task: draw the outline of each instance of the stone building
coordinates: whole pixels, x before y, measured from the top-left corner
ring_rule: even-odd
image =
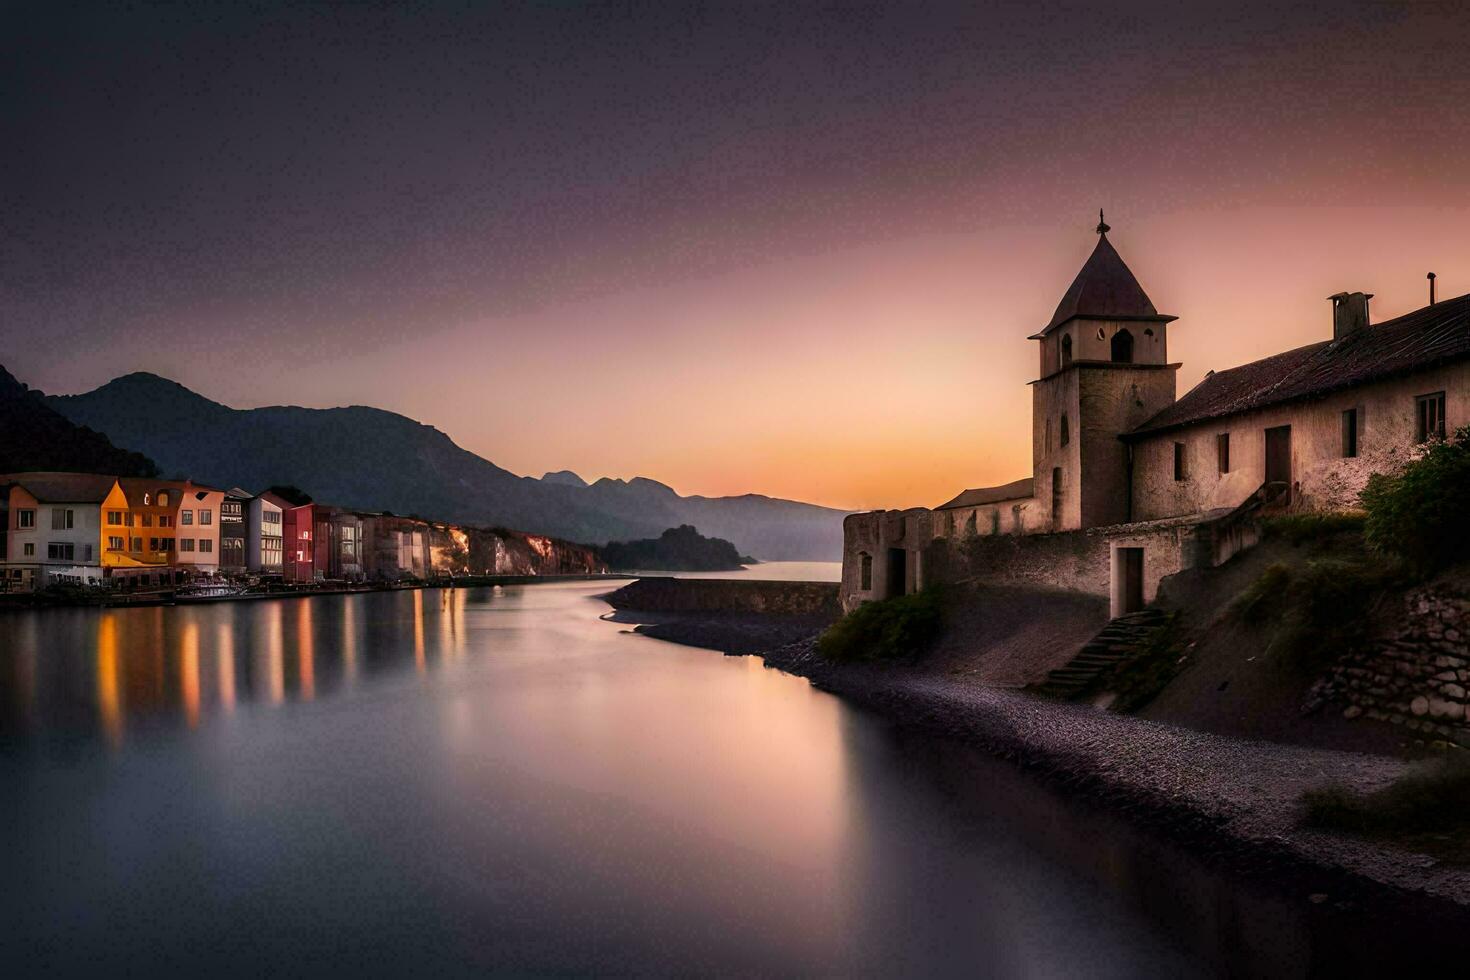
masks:
[[[1176,318],[1159,312],[1107,237],[1109,225],[1099,220],[1097,245],[1044,327],[1029,338],[1038,342],[1039,366],[1033,389],[1032,475],[1006,485],[965,491],[939,507],[855,514],[846,519],[842,595],[844,607],[917,590],[929,580],[970,576],[1073,588],[1110,596],[1114,616],[1151,602],[1161,578],[1183,568],[1222,562],[1256,539],[1255,513],[1264,506],[1327,511],[1353,507],[1369,474],[1401,466],[1425,442],[1470,421],[1470,296],[1443,301],[1374,326],[1366,292],[1332,295],[1330,339],[1207,376],[1198,386],[1176,399],[1176,364],[1168,361],[1168,329]]]

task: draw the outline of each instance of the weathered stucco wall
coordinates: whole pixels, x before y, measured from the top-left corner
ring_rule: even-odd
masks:
[[[935,539],[927,549],[926,562],[931,582],[953,582],[973,580],[994,584],[1028,585],[1082,592],[1105,597],[1110,594],[1107,539],[1081,531],[1047,534],[1007,535],[959,540]]]
[[[1128,447],[1118,438],[1121,434],[1138,426],[1175,400],[1175,367],[1164,365],[1126,367],[1080,367],[1079,414],[1084,421],[1080,435],[1080,501],[1072,527],[1101,527],[1130,520],[1128,506],[1129,482]]]
[[[1444,390],[1447,430],[1470,422],[1470,371],[1459,365],[1356,388],[1310,402],[1284,405],[1152,436],[1135,444],[1132,487],[1134,520],[1149,520],[1236,506],[1265,481],[1265,429],[1291,425],[1293,506],[1309,509],[1339,509],[1353,506],[1370,473],[1395,470],[1416,454],[1416,396]],[[1358,457],[1343,458],[1342,412],[1355,407],[1358,411]],[[1217,435],[1230,435],[1230,472],[1219,471]],[[1176,441],[1185,445],[1185,480],[1174,480],[1173,455]]]
[[[934,536],[934,512],[926,508],[912,508],[907,510],[879,511],[850,515],[844,521],[844,543],[843,574],[840,586],[841,602],[844,610],[849,611],[863,602],[918,591],[925,583],[923,552]],[[902,576],[901,582],[894,577],[894,572]]]

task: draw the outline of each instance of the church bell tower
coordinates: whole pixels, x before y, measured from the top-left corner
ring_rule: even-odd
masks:
[[[1118,438],[1175,401],[1177,365],[1167,359],[1167,325],[1177,317],[1160,314],[1108,238],[1109,227],[1100,211],[1095,248],[1062,298],[1048,324],[1030,338],[1038,341],[1041,367],[1033,388],[1033,485],[1044,525],[1034,530],[1066,531],[1128,522],[1131,490],[1127,446]]]

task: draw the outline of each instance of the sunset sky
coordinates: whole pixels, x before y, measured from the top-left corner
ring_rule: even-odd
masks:
[[[1170,325],[1181,393],[1215,369],[1330,336],[1329,292],[1372,291],[1375,320],[1422,306],[1431,269],[1445,297],[1470,291],[1470,4],[1431,1],[1352,4],[980,4],[589,4],[550,1],[499,5],[368,5],[98,7],[87,17],[7,5],[0,49],[0,365],[47,393],[81,392],[129,371],[152,370],[231,406],[375,404],[431,424],[513,472],[655,477],[688,494],[759,492],[851,508],[938,503],[962,489],[1029,475],[1031,334],[1043,325],[1094,244],[1097,207],[1105,207],[1113,241]]]

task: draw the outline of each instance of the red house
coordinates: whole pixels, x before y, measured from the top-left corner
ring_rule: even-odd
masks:
[[[282,514],[282,577],[285,582],[310,583],[316,580],[314,536],[315,506],[311,497],[293,487],[273,487],[261,495],[280,507]]]

